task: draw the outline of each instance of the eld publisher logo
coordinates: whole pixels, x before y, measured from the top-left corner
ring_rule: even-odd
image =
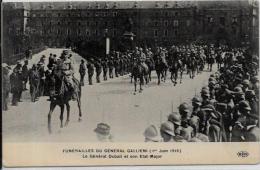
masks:
[[[241,151],[237,153],[237,156],[240,157],[244,158],[249,156],[249,153],[246,151]]]

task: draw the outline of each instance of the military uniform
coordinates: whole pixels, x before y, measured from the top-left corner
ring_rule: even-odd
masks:
[[[88,71],[88,77],[89,85],[90,85],[94,84],[92,82],[92,78],[94,74],[94,67],[95,67],[93,63],[93,60],[90,60],[90,63],[89,61],[87,65]]]
[[[103,80],[106,81],[107,79],[108,65],[108,59],[107,58],[103,59],[104,60],[100,63],[102,63],[103,73]]]
[[[81,60],[81,63],[79,67],[80,78],[80,82],[81,86],[84,86],[84,79],[86,72],[86,66],[84,60]]]
[[[23,79],[22,74],[22,72],[20,63],[18,67],[18,65],[14,68],[13,72],[10,76],[11,89],[11,93],[13,94],[12,100],[12,104],[13,106],[17,106],[19,101],[22,101],[20,100],[21,98],[23,87]]]
[[[28,61],[26,61],[22,68],[23,82],[23,90],[27,90],[26,87],[26,85],[28,81],[29,72],[28,65]]]
[[[94,65],[95,65],[96,75],[96,82],[99,83],[100,83],[100,75],[102,71],[102,69],[101,60],[99,59],[100,60],[96,61]]]

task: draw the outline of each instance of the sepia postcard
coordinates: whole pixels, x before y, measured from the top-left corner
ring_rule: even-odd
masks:
[[[259,89],[259,0],[183,0],[155,1],[149,0],[125,1],[60,1],[6,0],[1,3],[2,116],[2,141],[3,155],[2,162],[4,167],[75,166],[146,165],[193,165],[216,164],[260,164]]]

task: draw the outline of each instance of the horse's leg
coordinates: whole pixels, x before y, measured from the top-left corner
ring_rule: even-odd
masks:
[[[57,105],[51,102],[50,105],[50,109],[48,115],[48,130],[50,134],[52,133],[51,124],[51,117],[54,109],[55,109],[56,106]]]
[[[139,83],[140,87],[139,92],[141,93],[143,89],[142,88],[142,84],[144,83],[144,79],[142,75],[140,78],[140,85]]]
[[[78,121],[80,122],[82,120],[82,116],[81,103],[81,99],[80,95],[77,95],[77,101],[79,112],[79,117]]]
[[[60,123],[60,128],[63,128],[63,120],[64,108],[64,104],[61,104],[59,105],[61,110],[60,115],[60,119],[61,125]]]
[[[135,91],[136,93],[137,80],[136,76],[135,78],[134,76],[134,83]],[[134,92],[134,94],[135,94],[135,93]]]
[[[180,72],[180,85],[182,83],[182,79],[183,71],[182,69]]]
[[[160,85],[160,72],[156,70],[158,81],[158,85]]]
[[[65,126],[67,126],[69,122],[70,116],[70,107],[69,102],[64,103],[66,104],[67,116],[65,124]]]

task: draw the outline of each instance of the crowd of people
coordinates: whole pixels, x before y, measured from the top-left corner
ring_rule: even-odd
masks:
[[[156,66],[156,62],[158,58],[171,73],[177,72],[177,76],[185,70],[190,74],[190,78],[194,78],[197,71],[197,74],[205,70],[205,65],[208,64],[207,70],[212,71],[212,66],[216,61],[218,70],[210,76],[207,87],[202,87],[200,96],[195,96],[190,103],[182,103],[179,107],[179,112],[169,114],[167,122],[161,124],[160,131],[156,126],[152,125],[147,128],[144,133],[145,141],[150,141],[157,142],[161,141],[168,142],[172,141],[211,142],[224,142],[259,141],[259,103],[258,56],[251,55],[249,51],[245,48],[229,48],[228,46],[200,45],[191,44],[189,45],[181,45],[168,48],[159,47],[155,49],[136,47],[134,50],[125,52],[113,51],[105,57],[91,57],[86,60],[82,59],[78,71],[80,75],[80,85],[84,86],[84,78],[87,73],[89,85],[93,85],[92,79],[95,72],[96,75],[96,83],[101,83],[100,76],[103,71],[103,81],[117,77],[132,74],[133,64],[139,64],[143,67],[149,67],[150,70],[154,70]],[[29,68],[28,60],[24,60],[24,64],[18,62],[11,72],[11,67],[4,63],[2,64],[3,86],[3,110],[8,110],[8,100],[9,92],[12,92],[12,105],[17,106],[18,102],[22,102],[21,97],[23,91],[27,90],[28,82],[30,86],[30,92],[33,102],[43,95],[50,96],[49,100],[53,100],[60,89],[51,89],[51,84],[55,82],[55,78],[63,79],[68,88],[73,92],[73,79],[75,73],[73,55],[66,50],[58,57],[56,54],[50,54],[47,62],[46,56],[42,56],[38,63]],[[177,84],[176,77],[174,81],[171,76],[173,83]]]
[[[245,49],[232,49],[232,51],[226,51],[224,55],[227,55],[229,60],[222,65],[218,66],[219,70],[215,73],[210,75],[207,86],[201,88],[200,96],[195,96],[190,103],[182,103],[179,107],[179,112],[171,113],[168,117],[168,121],[161,124],[161,128],[157,128],[154,124],[145,129],[144,136],[146,142],[230,142],[254,142],[260,140],[259,117],[259,90],[258,67],[258,57],[250,55]]]

